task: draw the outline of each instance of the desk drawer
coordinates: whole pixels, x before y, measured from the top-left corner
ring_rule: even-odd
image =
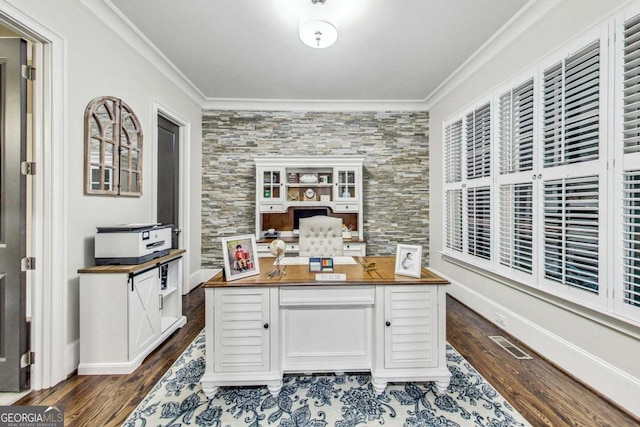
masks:
[[[372,305],[375,300],[373,286],[357,286],[353,285],[335,286],[318,286],[311,285],[307,286],[303,286],[281,287],[279,292],[280,306],[333,306],[356,305]]]
[[[359,209],[359,205],[357,203],[353,202],[354,203],[336,203],[335,206],[335,212],[355,212],[357,213]]]
[[[283,204],[260,204],[260,212],[283,212],[285,211],[284,206]]]

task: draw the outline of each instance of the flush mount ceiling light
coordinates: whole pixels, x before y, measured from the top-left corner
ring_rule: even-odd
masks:
[[[336,27],[332,24],[323,20],[315,20],[304,23],[300,27],[299,32],[299,36],[302,42],[308,46],[314,48],[327,48],[335,43],[338,35]]]

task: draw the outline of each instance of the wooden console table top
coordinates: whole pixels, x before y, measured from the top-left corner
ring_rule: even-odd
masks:
[[[168,255],[151,260],[144,263],[132,265],[99,265],[91,266],[79,269],[77,273],[130,273],[150,267],[154,266],[160,263],[173,259],[186,252],[186,249],[172,249]]]
[[[365,257],[354,257],[356,264],[347,265],[343,264],[334,265],[334,273],[343,273],[347,276],[345,281],[316,281],[316,272],[309,272],[307,264],[301,265],[282,265],[281,267],[287,274],[270,278],[269,273],[275,269],[274,258],[270,257],[259,258],[260,266],[260,274],[247,277],[227,282],[222,271],[204,283],[203,287],[234,287],[257,286],[298,286],[302,285],[315,286],[374,285],[378,284],[391,285],[446,285],[450,283],[423,266],[420,278],[399,275],[395,275],[395,256],[369,256]],[[369,262],[375,262],[375,270],[365,271],[364,265]]]

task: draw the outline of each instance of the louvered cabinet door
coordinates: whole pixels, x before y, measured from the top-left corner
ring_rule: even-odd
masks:
[[[237,289],[215,289],[215,347],[216,351],[214,359],[217,372],[259,372],[268,371],[270,367],[269,353],[270,345],[269,302],[269,292],[267,288]]]
[[[385,360],[385,369],[406,368],[422,368],[438,366],[438,286],[386,286],[385,291]]]

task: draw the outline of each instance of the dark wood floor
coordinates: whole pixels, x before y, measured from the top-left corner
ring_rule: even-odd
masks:
[[[541,358],[520,342],[506,334],[450,296],[447,301],[447,339],[533,426],[610,426],[614,427],[639,426],[640,420],[635,419]],[[197,288],[184,298],[184,313],[188,319],[187,325],[178,331],[145,360],[142,366],[129,376],[74,376],[53,388],[30,393],[19,401],[15,405],[60,405],[65,407],[65,426],[119,426],[127,417],[204,326],[204,293],[201,288]],[[517,360],[487,337],[492,335],[503,335],[533,356],[533,360]]]

